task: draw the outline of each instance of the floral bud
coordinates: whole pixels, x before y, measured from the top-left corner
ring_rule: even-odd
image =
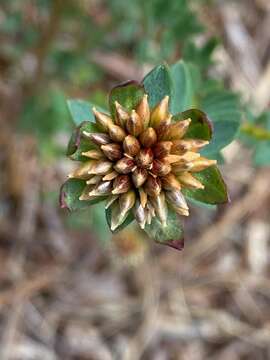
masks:
[[[110,143],[110,144],[103,145],[102,144],[101,149],[106,156],[106,157],[112,161],[119,160],[117,159],[121,159],[122,155],[121,146],[118,144],[114,143]]]
[[[141,149],[139,153],[136,157],[136,160],[139,167],[143,167],[146,168],[150,167],[153,161],[153,157],[154,157],[152,150],[149,148],[144,148],[146,149]]]
[[[160,194],[161,190],[161,180],[160,182],[159,178],[156,178],[150,175],[149,175],[145,184],[144,189],[149,196],[157,196]]]
[[[183,208],[178,208],[174,207],[174,211],[175,210],[177,214],[184,216],[189,216],[189,210],[181,209]]]
[[[119,197],[119,195],[110,195],[107,199],[106,201],[105,208],[106,209],[108,209]]]
[[[143,122],[141,118],[136,112],[135,110],[132,110],[131,114],[128,120],[127,119],[126,127],[129,133],[130,134],[136,137],[143,131]]]
[[[154,175],[160,176],[164,176],[171,172],[171,168],[170,164],[164,161],[163,161],[156,159],[153,161],[153,165],[151,171]]]
[[[120,127],[125,128],[126,123],[129,118],[130,115],[129,114],[117,101],[115,101],[116,115],[116,121],[117,125],[122,126]]]
[[[192,168],[193,164],[192,162],[187,162],[181,161],[174,164],[173,164],[172,168],[172,172],[177,175],[181,175],[182,172],[188,171]]]
[[[112,189],[112,185],[111,181],[104,181],[106,182],[102,182],[96,185],[94,189],[89,192],[89,195],[92,196],[101,196],[110,194]]]
[[[134,170],[136,167],[134,160],[126,157],[121,158],[123,159],[118,160],[114,167],[115,170],[119,173],[123,174],[127,174]]]
[[[150,110],[148,102],[148,96],[149,95],[145,94],[136,109],[137,114],[140,116],[143,121],[143,125],[144,129],[148,128],[149,123],[150,119]]]
[[[212,160],[202,157],[198,158],[200,159],[195,160],[192,162],[192,166],[190,170],[190,171],[194,172],[198,172],[203,170],[209,167],[217,164],[217,162],[216,160]]]
[[[192,162],[200,158],[200,154],[192,151],[188,151],[183,154],[184,155],[179,155],[180,159],[181,159],[180,162],[184,161],[185,162]],[[178,156],[176,155],[171,155],[174,156]],[[178,163],[174,164],[177,165],[177,164]]]
[[[113,185],[112,195],[113,193],[114,195],[124,193],[128,191],[131,187],[131,183],[130,179],[128,175],[120,175],[114,180]]]
[[[151,217],[154,217],[155,215],[155,209],[151,203],[152,202],[148,201],[147,206],[146,206],[148,211],[151,215]]]
[[[156,105],[151,114],[150,122],[150,126],[154,128],[157,128],[165,122],[168,116],[168,110],[169,100],[169,96],[165,96],[161,101],[160,103]]]
[[[163,141],[156,144],[153,151],[156,158],[162,158],[168,155],[170,152],[172,146],[172,142],[168,141]]]
[[[88,172],[88,174],[99,175],[104,175],[112,169],[112,163],[108,161],[96,161],[93,165]]]
[[[123,143],[123,147],[125,154],[126,154],[132,157],[136,155],[137,155],[140,150],[140,144],[138,140],[133,136],[131,135],[127,135],[129,136],[126,136]]]
[[[95,185],[101,181],[102,179],[102,175],[96,175],[92,176],[88,181],[87,179],[86,184],[91,185]]]
[[[187,119],[185,120],[179,121],[175,123],[165,126],[162,132],[162,133],[159,134],[159,140],[177,140],[182,138],[188,129],[189,126],[191,122],[191,119]]]
[[[174,140],[172,144],[171,153],[174,154],[182,154],[187,151],[192,150],[192,151],[196,151],[205,146],[209,144],[209,141],[202,140],[198,139],[182,139],[180,140]]]
[[[138,188],[143,185],[146,180],[148,176],[148,171],[143,168],[136,168],[132,174],[132,180],[135,187]]]
[[[92,149],[94,150],[90,150],[86,152],[82,152],[82,155],[89,158],[97,160],[99,160],[105,157],[104,156],[104,155],[100,150],[96,149]]]
[[[109,128],[109,124],[113,124],[113,122],[111,118],[106,114],[102,112],[97,111],[95,107],[92,108],[94,109],[92,109],[95,116],[95,120],[99,128],[103,131],[107,132]]]
[[[111,230],[113,231],[122,224],[125,220],[127,216],[130,209],[134,206],[136,198],[135,191],[131,190],[119,196],[119,209],[118,206],[113,208],[112,213]],[[113,209],[117,209],[116,211]]]
[[[134,190],[129,190],[129,191],[125,193],[120,195],[119,200],[120,212],[120,216],[122,216],[124,217],[130,209],[134,206],[136,199],[136,195]]]
[[[90,133],[86,131],[83,131],[83,135],[88,138],[94,143],[98,145],[102,145],[110,143],[111,141],[110,136],[109,138],[108,134],[102,133]]]
[[[161,178],[162,186],[165,190],[180,190],[181,186],[175,175],[172,173],[170,173],[165,176]]]
[[[118,173],[115,171],[111,171],[111,172],[105,175],[102,179],[104,181],[110,181],[114,179],[118,176]]]
[[[147,203],[147,194],[144,190],[143,188],[139,188],[139,192],[140,200],[142,206],[144,209]]]
[[[119,205],[120,204],[114,203],[112,207],[111,216],[111,230],[113,231],[115,230],[125,221],[125,217],[121,216],[120,209],[119,210]]]
[[[143,131],[140,135],[140,141],[143,146],[147,148],[149,148],[153,146],[156,143],[157,139],[156,131],[152,128],[150,127]]]
[[[165,194],[167,201],[172,205],[177,208],[188,210],[188,206],[186,201],[183,195],[180,191],[176,190],[171,190],[173,191],[166,191]]]
[[[117,125],[111,124],[109,127],[109,134],[112,141],[117,142],[122,142],[124,139],[126,135],[124,130],[119,126]]]
[[[135,205],[133,209],[133,212],[136,220],[141,228],[143,229],[145,228],[146,218],[147,214],[145,209],[144,209],[139,201],[136,201]]]
[[[89,185],[85,187],[82,193],[79,198],[80,201],[87,201],[92,200],[96,198],[96,196],[89,195],[89,194],[93,187],[92,184],[90,187]]]
[[[170,154],[166,156],[162,159],[165,161],[170,164],[176,163],[182,160],[182,157],[179,155],[174,155]]]
[[[204,185],[202,183],[189,173],[187,172],[183,172],[182,174],[177,177],[177,178],[180,182],[180,183],[186,187],[194,189],[204,189]]]
[[[157,215],[159,219],[163,225],[166,225],[168,211],[164,192],[161,192],[158,196],[154,197],[150,197],[150,201],[154,208]]]
[[[82,164],[79,168],[75,169],[72,173],[70,173],[68,177],[70,178],[85,179],[89,179],[89,172],[90,170],[96,162],[97,161],[91,160]]]

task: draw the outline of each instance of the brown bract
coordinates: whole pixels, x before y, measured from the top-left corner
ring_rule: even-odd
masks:
[[[115,101],[116,113],[115,121],[110,115],[100,112],[93,108],[96,124],[101,132],[91,133],[84,132],[84,136],[97,148],[81,154],[89,159],[69,175],[70,178],[76,178],[85,180],[85,188],[80,197],[80,201],[91,200],[101,197],[107,196],[106,210],[112,206],[111,217],[111,231],[117,229],[125,220],[131,210],[141,229],[151,222],[153,217],[157,216],[161,223],[166,226],[168,206],[180,215],[189,216],[189,209],[181,190],[185,188],[196,189],[204,189],[203,185],[193,174],[216,164],[216,160],[210,160],[200,156],[198,152],[203,146],[207,145],[208,141],[186,138],[186,134],[191,123],[191,119],[186,119],[176,122],[172,122],[172,116],[169,112],[169,97],[167,96],[151,110],[148,104],[147,93],[136,108],[129,112],[119,103]]]

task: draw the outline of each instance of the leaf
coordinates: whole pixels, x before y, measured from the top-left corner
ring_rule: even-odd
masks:
[[[203,150],[201,152],[202,155],[207,156],[210,154],[216,153],[218,152],[233,141],[237,134],[240,126],[240,123],[237,121],[225,121],[221,121],[213,122],[213,128],[214,128],[212,141],[211,141],[209,145],[205,146]]]
[[[184,195],[190,198],[209,204],[220,204],[228,202],[228,195],[226,185],[222,177],[220,172],[216,166],[212,166],[202,171],[197,173],[191,174],[198,179],[205,187],[204,189],[198,189],[194,190],[188,189],[183,189],[182,191]]]
[[[171,68],[171,74],[173,82],[173,95],[171,101],[171,110],[173,114],[183,111],[188,108],[192,107],[192,101],[194,93],[193,86],[192,77],[190,69],[187,63],[182,60],[174,64]]]
[[[144,94],[144,86],[135,81],[128,81],[113,88],[110,93],[109,98],[109,105],[112,116],[115,118],[115,101],[119,102],[127,111],[131,111],[131,110],[136,108],[136,107],[140,102]]]
[[[86,185],[86,184],[85,180],[73,179],[69,179],[61,186],[59,199],[60,207],[69,209],[71,211],[87,208],[89,206],[97,203],[104,200],[107,197],[99,197],[96,199],[87,201],[83,200],[79,200],[80,195],[81,195]]]
[[[218,90],[214,89],[213,91],[209,91],[207,95],[202,99],[201,106],[202,110],[206,112],[213,122],[223,121],[233,121],[240,122],[241,116],[239,99],[237,95],[231,92],[223,90]]]
[[[213,125],[213,138],[210,144],[202,150],[202,154],[206,156],[219,152],[223,148],[232,142],[238,133],[241,117],[240,104],[238,96],[234,93],[221,89],[216,85],[211,88],[203,96],[200,102],[199,106],[207,115]]]
[[[189,138],[206,140],[210,140],[212,136],[212,125],[210,121],[205,113],[197,109],[191,109],[175,115],[172,119],[174,121],[178,121],[190,118],[192,121],[185,136],[185,138]]]
[[[270,141],[262,141],[258,143],[255,149],[254,158],[254,164],[257,166],[269,166],[270,164]]]
[[[80,124],[73,132],[68,144],[66,155],[70,157],[73,160],[81,161],[85,161],[89,160],[89,159],[81,155],[81,153],[96,148],[94,144],[88,139],[86,139],[83,135],[83,131],[92,132],[98,131],[95,125],[95,124],[88,121],[85,121]]]
[[[163,99],[166,95],[170,96],[170,100],[173,92],[173,85],[171,76],[170,71],[167,65],[159,65],[152,70],[152,71],[147,74],[143,80],[145,90],[149,97],[148,99],[150,107],[152,108]]]
[[[106,222],[105,214],[104,209],[104,205],[103,203],[99,203],[89,209],[91,210],[89,219],[91,228],[96,234],[100,240],[104,245],[111,239],[111,233],[108,228]]]
[[[208,204],[204,203],[189,197],[189,196],[186,195],[186,198],[192,205],[196,206],[212,211],[216,211],[217,207],[216,205]]]
[[[225,162],[225,160],[223,154],[220,152],[216,152],[218,153],[213,153],[207,154],[207,157],[208,159],[217,160],[217,161],[219,165],[223,165]]]
[[[153,239],[158,243],[170,246],[179,250],[183,248],[184,244],[183,233],[183,229],[178,215],[173,211],[169,208],[166,227],[156,217],[152,218],[151,224],[149,225],[147,224],[144,229],[148,236]]]
[[[105,210],[107,223],[112,233],[114,234],[122,230],[131,223],[134,219],[134,217],[132,211],[129,211],[129,212],[124,222],[114,230],[112,232],[111,227],[111,223],[112,215],[113,211],[118,211],[118,205],[117,203],[113,203],[109,208]]]
[[[71,99],[67,101],[68,107],[72,117],[73,121],[76,125],[80,125],[82,122],[87,121],[94,122],[95,119],[92,110],[93,105],[90,103],[86,101],[77,99]]]

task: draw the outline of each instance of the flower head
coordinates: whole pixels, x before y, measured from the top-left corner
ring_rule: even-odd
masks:
[[[82,135],[85,143],[91,145],[88,150],[81,153],[84,159],[80,166],[70,174],[69,178],[81,179],[85,183],[79,198],[81,202],[94,200],[101,197],[106,199],[105,209],[111,209],[111,230],[114,231],[122,225],[130,214],[133,214],[140,227],[144,229],[147,224],[151,224],[153,218],[157,217],[162,225],[166,227],[167,221],[168,208],[173,209],[178,215],[189,216],[189,209],[182,191],[184,189],[204,189],[204,185],[193,175],[216,164],[216,160],[210,160],[200,155],[200,150],[210,142],[206,140],[186,136],[192,120],[188,117],[178,120],[173,117],[169,110],[169,96],[166,96],[151,110],[148,101],[148,96],[145,92],[135,108],[130,110],[118,101],[114,101],[115,114],[107,114],[93,108],[95,119],[95,131],[83,131]]]

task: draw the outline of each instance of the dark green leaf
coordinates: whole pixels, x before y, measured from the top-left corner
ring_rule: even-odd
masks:
[[[115,118],[115,101],[116,101],[122,105],[126,110],[131,111],[131,110],[136,108],[136,107],[140,102],[144,94],[144,89],[143,85],[140,84],[135,81],[129,81],[127,82],[119,85],[113,88],[110,93],[109,98],[109,105],[112,116]]]
[[[149,97],[148,100],[151,108],[161,101],[166,95],[170,96],[170,100],[173,93],[173,85],[171,76],[170,71],[167,65],[160,65],[155,67],[151,72],[146,75],[143,81],[144,86],[145,90]]]
[[[212,166],[202,171],[192,174],[206,187],[203,189],[194,190],[186,189],[182,190],[183,194],[190,198],[209,204],[217,204],[226,203],[228,200],[228,195],[226,186],[220,172],[216,166]]]
[[[193,88],[192,76],[190,70],[189,65],[182,60],[174,64],[171,68],[171,74],[173,82],[173,95],[171,101],[171,110],[173,114],[175,114],[191,107],[192,105],[192,101],[194,93]]]
[[[206,140],[210,140],[212,136],[212,125],[210,121],[205,113],[197,109],[191,109],[178,114],[177,114],[173,117],[173,121],[177,121],[186,119],[190,118],[192,121],[186,134],[185,133],[185,138],[189,138]]]
[[[70,157],[72,160],[85,161],[89,160],[89,159],[81,155],[81,153],[95,148],[95,145],[88,139],[83,136],[83,131],[92,132],[93,132],[97,131],[96,125],[93,123],[86,121],[82,123],[74,130],[69,142],[66,155]]]
[[[183,248],[184,243],[183,242],[183,229],[178,215],[173,211],[169,210],[167,221],[167,226],[162,225],[160,221],[155,216],[152,220],[151,224],[145,226],[145,231],[149,237],[154,239],[156,242],[173,247],[179,250]]]
[[[71,99],[67,101],[69,110],[71,114],[73,121],[76,125],[80,125],[83,121],[89,121],[93,122],[95,119],[92,110],[93,105],[90,103],[86,101],[77,99]]]
[[[128,215],[125,220],[118,228],[111,232],[115,234],[121,230],[122,230],[131,223],[134,219],[134,217],[132,211],[129,211]],[[113,203],[109,208],[105,210],[106,212],[106,217],[107,223],[110,229],[111,229],[111,224],[112,212],[116,210],[118,210],[118,205],[117,203]]]
[[[62,208],[66,208],[72,211],[80,209],[86,208],[89,206],[104,200],[106,198],[104,197],[98,197],[97,199],[93,200],[86,201],[82,200],[83,201],[79,200],[79,198],[83,191],[87,183],[83,180],[75,179],[68,179],[62,186],[60,190],[59,202],[61,207]]]

